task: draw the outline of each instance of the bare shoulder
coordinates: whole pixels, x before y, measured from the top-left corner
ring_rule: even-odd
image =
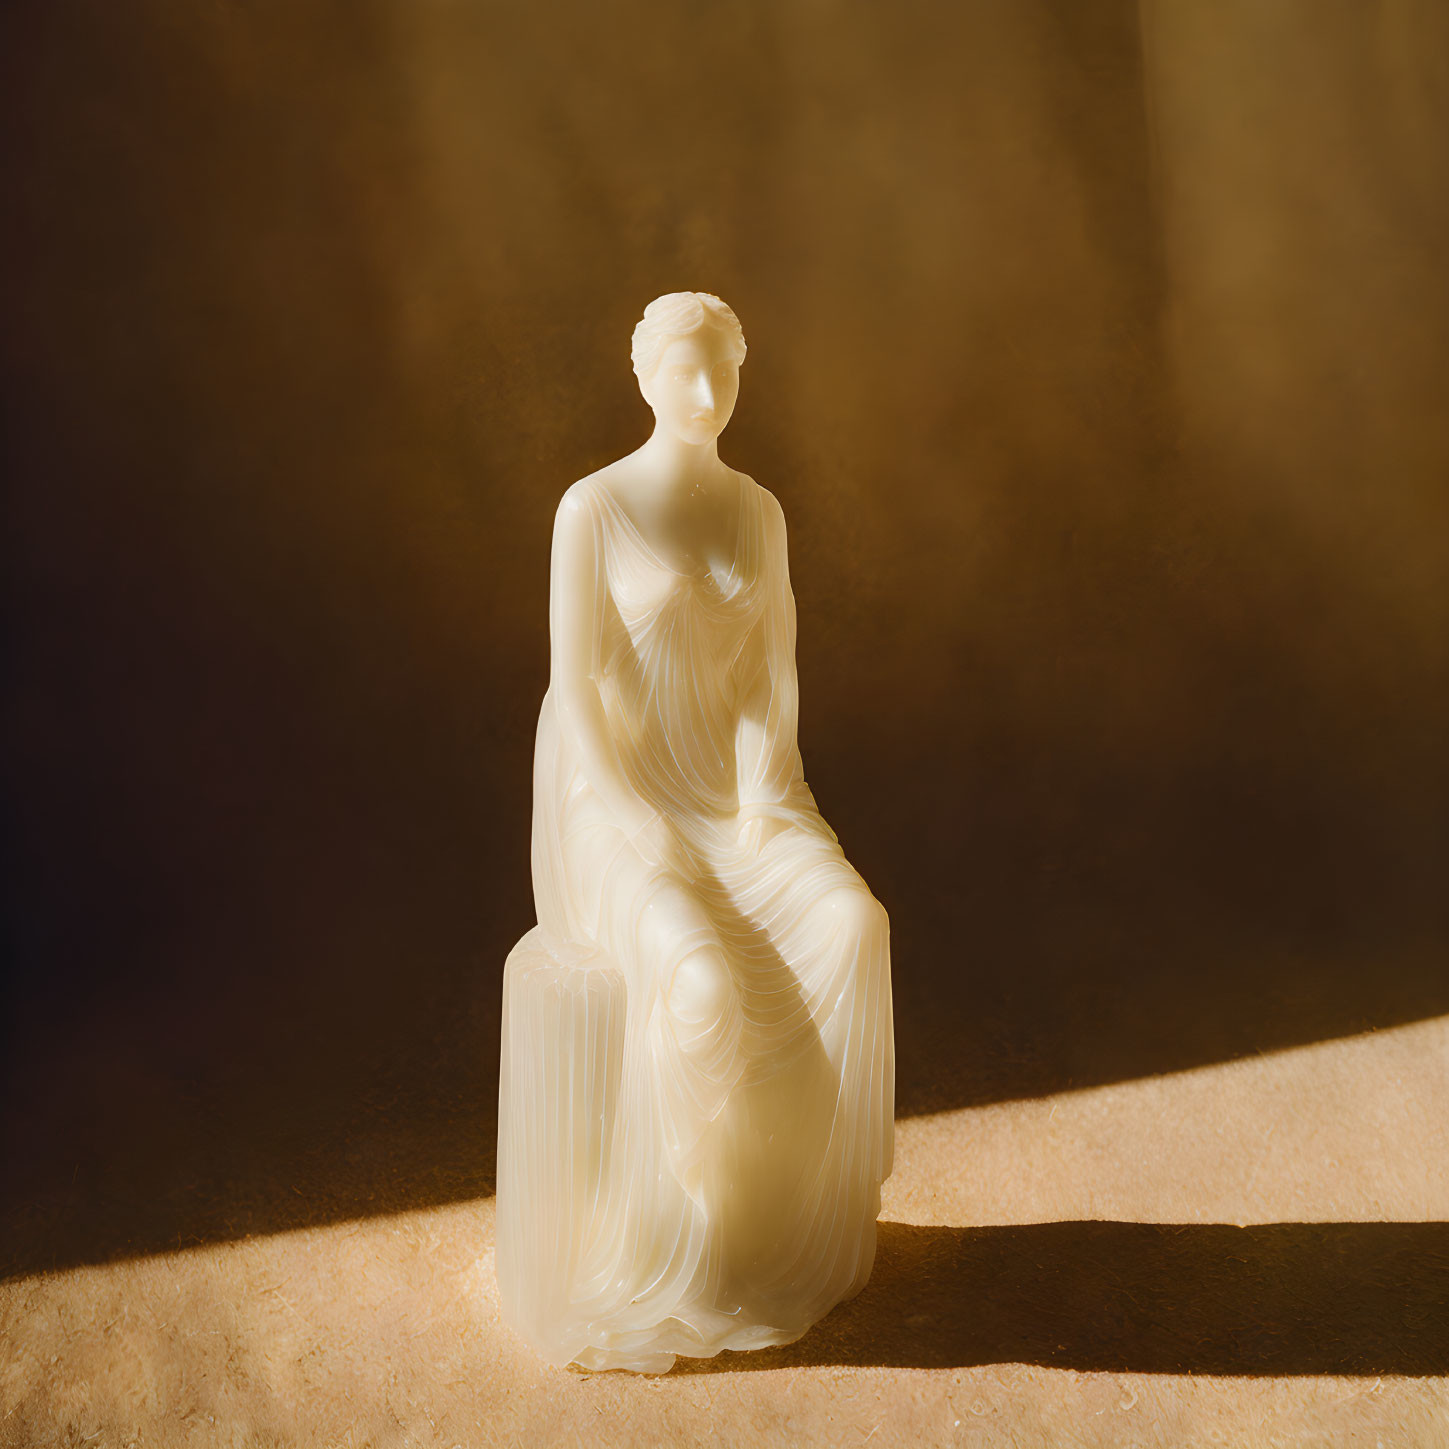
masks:
[[[571,554],[577,554],[581,549],[591,548],[599,507],[593,493],[598,475],[594,474],[576,481],[565,490],[556,508],[553,532],[556,547],[561,547]]]
[[[559,521],[571,520],[590,513],[592,508],[594,491],[601,488],[616,497],[614,486],[620,470],[621,461],[609,464],[577,480],[566,489],[559,502],[557,513]]]
[[[586,490],[581,481],[573,484],[564,492],[557,506],[554,522],[554,534],[556,543],[566,543],[573,539],[582,537],[590,527],[591,506]]]
[[[610,464],[576,480],[565,491],[560,502],[560,508],[578,509],[586,506],[594,489],[607,486],[607,479],[617,465]]]
[[[575,516],[586,510],[588,502],[587,493],[587,480],[581,479],[570,485],[561,496],[556,512],[560,518]]]

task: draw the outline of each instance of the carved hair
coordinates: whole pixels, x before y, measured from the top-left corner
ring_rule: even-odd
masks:
[[[671,342],[709,325],[721,330],[733,345],[737,362],[743,362],[746,352],[746,346],[739,320],[728,305],[715,295],[701,292],[679,292],[661,296],[649,303],[632,336],[632,368],[642,383],[651,375]]]

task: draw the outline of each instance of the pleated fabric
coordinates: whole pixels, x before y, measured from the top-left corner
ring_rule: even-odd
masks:
[[[728,575],[680,574],[655,554],[602,482],[587,478],[570,490],[594,529],[596,593],[592,664],[609,728],[632,786],[669,820],[689,856],[687,873],[649,863],[590,785],[549,690],[540,713],[535,760],[532,864],[539,924],[512,953],[507,969],[500,1124],[498,1272],[508,1319],[554,1363],[659,1372],[683,1356],[788,1342],[867,1281],[873,1260],[881,1183],[892,1168],[894,1076],[888,917],[842,852],[804,780],[796,736],[795,618],[782,517],[773,497],[741,474],[738,542]],[[739,839],[738,815],[771,815],[782,826],[759,851]]]

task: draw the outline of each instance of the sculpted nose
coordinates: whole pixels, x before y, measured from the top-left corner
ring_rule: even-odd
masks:
[[[713,412],[715,405],[715,398],[713,385],[711,379],[706,375],[702,375],[697,386],[697,400],[703,409]]]

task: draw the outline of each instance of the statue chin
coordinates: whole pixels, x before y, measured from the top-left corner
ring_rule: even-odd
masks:
[[[535,749],[532,863],[537,923],[513,948],[505,967],[499,1122],[497,1267],[506,1321],[556,1365],[662,1372],[676,1359],[789,1342],[866,1283],[873,1263],[881,1184],[892,1168],[894,1079],[888,916],[845,856],[806,783],[798,747],[794,624],[783,515],[774,497],[742,474],[710,502],[739,498],[726,523],[703,513],[693,523],[712,562],[694,573],[672,564],[679,541],[651,535],[625,504],[653,488],[675,489],[671,520],[690,493],[631,455],[568,488],[555,521],[551,599],[552,681],[541,705]],[[732,398],[743,341],[732,313],[708,294],[684,293],[651,302],[634,340],[653,388]],[[712,441],[720,428],[686,420],[679,439]]]

